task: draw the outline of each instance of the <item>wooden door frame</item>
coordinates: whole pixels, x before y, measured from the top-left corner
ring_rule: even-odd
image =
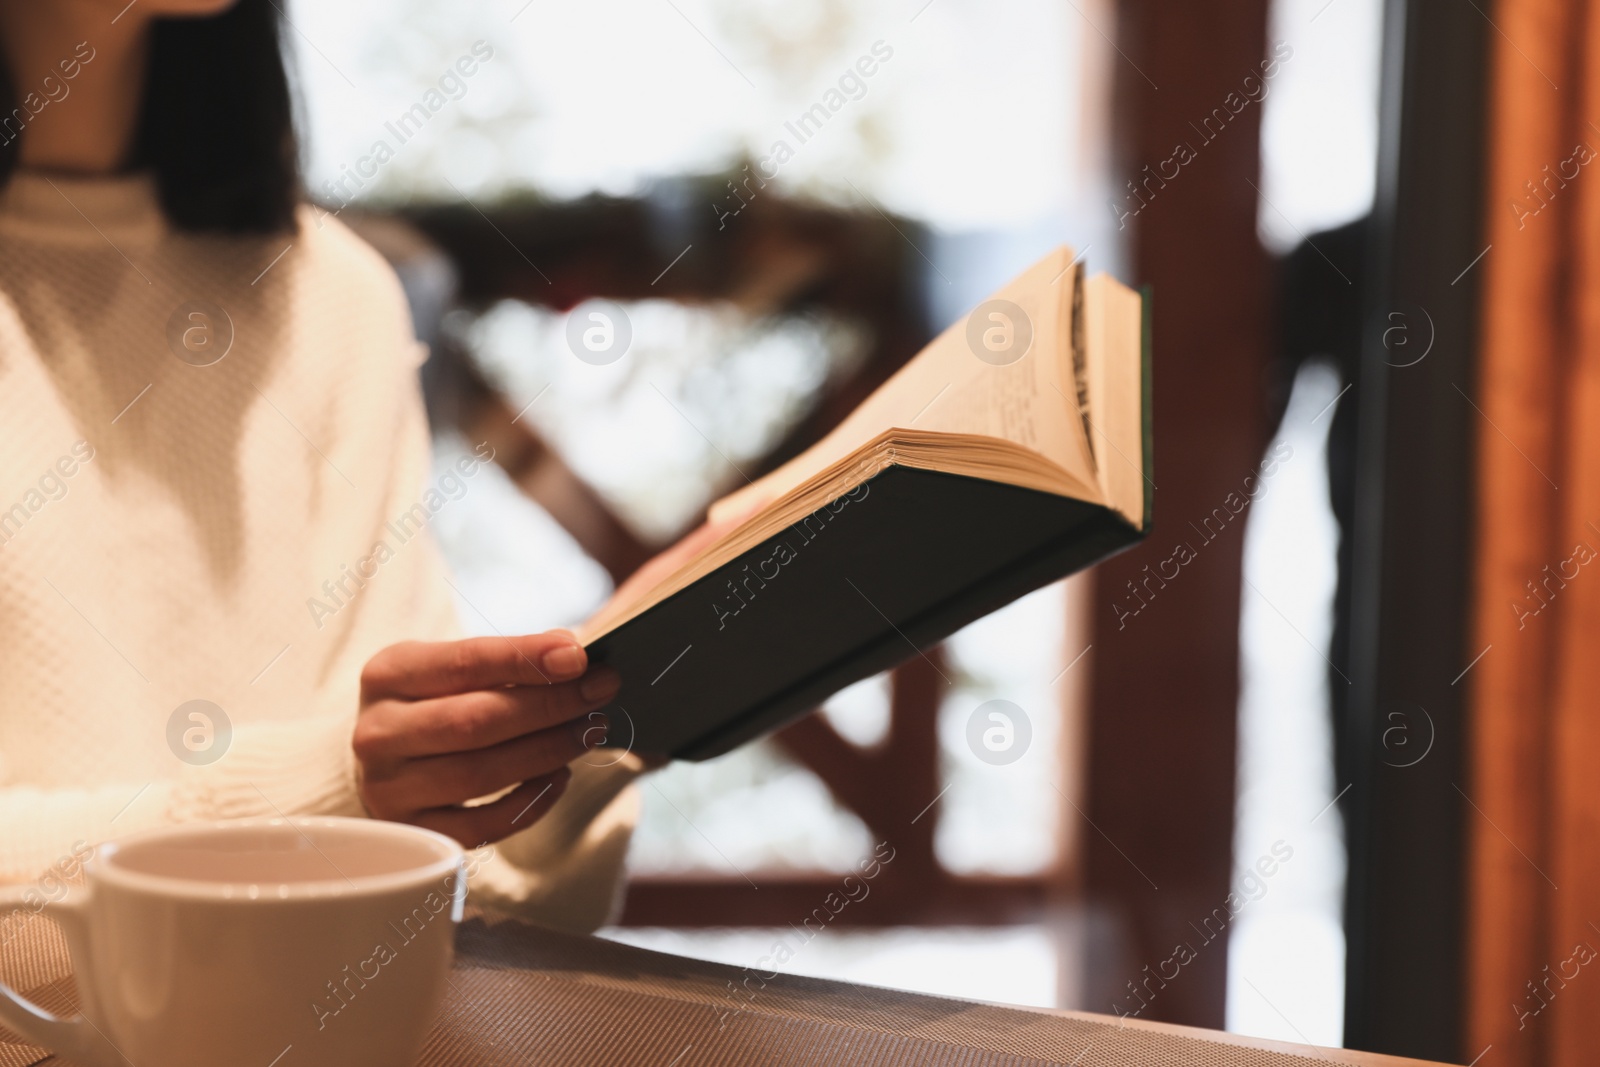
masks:
[[[1465,674],[1478,650],[1470,648],[1474,451],[1479,416],[1469,400],[1477,374],[1477,259],[1482,254],[1485,99],[1489,14],[1454,0],[1390,0],[1386,7],[1379,162],[1362,356],[1351,656],[1352,694],[1349,741],[1354,774],[1349,797],[1345,1043],[1355,1049],[1460,1062],[1463,1014],[1465,856]],[[1390,313],[1413,317],[1424,308],[1433,343],[1423,361],[1400,367],[1383,340]],[[1424,759],[1398,758],[1385,742],[1398,727],[1431,744]]]

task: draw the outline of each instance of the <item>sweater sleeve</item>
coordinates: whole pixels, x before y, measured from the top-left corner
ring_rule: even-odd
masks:
[[[566,792],[542,819],[530,827],[496,844],[483,863],[473,863],[470,891],[475,899],[534,923],[569,932],[589,933],[615,918],[621,906],[626,854],[641,807],[638,792],[632,785],[645,768],[638,757],[630,753],[607,765],[576,762]],[[584,759],[603,758],[603,750]]]

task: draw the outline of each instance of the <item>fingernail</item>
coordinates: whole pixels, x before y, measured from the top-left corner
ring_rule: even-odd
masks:
[[[615,695],[620,687],[620,680],[614,671],[603,669],[589,672],[580,683],[579,690],[581,697],[586,701],[595,701],[606,700]]]
[[[554,676],[565,677],[578,674],[585,668],[586,656],[582,649],[575,645],[565,645],[546,652],[542,657],[541,662],[545,671]]]

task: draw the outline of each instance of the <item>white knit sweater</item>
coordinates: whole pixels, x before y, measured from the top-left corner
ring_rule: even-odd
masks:
[[[380,256],[336,220],[302,208],[298,234],[268,239],[175,234],[164,222],[147,177],[75,179],[21,173],[0,192],[0,881],[27,882],[86,844],[134,830],[189,820],[299,813],[359,814],[350,748],[361,666],[376,650],[402,639],[450,639],[457,625],[441,559],[427,532],[401,543],[386,525],[427,500],[430,452],[415,370],[426,352],[414,339],[398,282]],[[568,792],[544,821],[500,844],[474,877],[475,895],[559,928],[592,929],[611,911],[637,806],[632,759],[607,769],[579,766]],[[201,765],[181,740],[197,722],[174,710],[197,698],[221,707],[233,730],[222,757]],[[344,577],[383,540],[394,549],[361,587]]]

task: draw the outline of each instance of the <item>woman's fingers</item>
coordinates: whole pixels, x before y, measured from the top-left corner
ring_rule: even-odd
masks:
[[[444,642],[405,642],[385,648],[366,663],[361,679],[363,702],[389,697],[415,700],[507,686],[549,685],[579,678],[587,667],[587,655],[572,635],[564,630],[512,637],[486,637]]]
[[[597,711],[590,717],[585,717],[484,748],[402,761],[391,775],[369,776],[365,783],[367,794],[383,808],[414,811],[461,803],[492,794],[511,785],[544,776],[562,768],[599,743],[605,734],[606,721]]]
[[[352,741],[359,768],[358,792],[370,815],[437,828],[469,846],[497,839],[537,821],[560,796],[571,773],[566,766],[602,741],[607,724],[598,711],[615,697],[620,683],[615,672],[602,666],[589,670],[585,652],[568,631],[510,638],[483,638],[441,643],[408,642],[388,647],[370,660],[362,673],[361,711]],[[510,789],[503,798],[469,807],[466,803]]]
[[[578,681],[549,686],[524,686],[482,690],[412,702],[387,700],[370,706],[358,722],[353,742],[358,758],[376,763],[483,749],[572,720],[607,705],[616,694],[620,683],[614,670],[595,668]]]
[[[486,843],[500,840],[531,825],[546,814],[564,792],[572,772],[564,767],[554,773],[527,781],[502,797],[490,803],[471,807],[443,807],[419,812],[404,821],[446,834],[467,848],[474,848]]]

